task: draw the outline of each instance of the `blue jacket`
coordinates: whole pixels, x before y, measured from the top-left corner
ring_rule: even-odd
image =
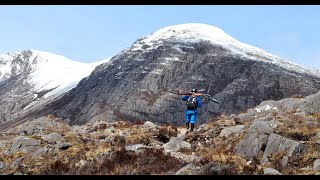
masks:
[[[201,96],[196,96],[196,103],[197,107],[202,107],[202,100]],[[183,97],[182,95],[182,100],[185,101],[187,101],[189,98],[189,96],[184,95]],[[188,110],[187,108],[186,113],[187,113],[191,111],[197,113],[198,111],[196,107],[195,110]]]

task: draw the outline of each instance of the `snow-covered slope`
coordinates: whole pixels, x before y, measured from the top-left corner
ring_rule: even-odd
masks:
[[[148,36],[144,37],[141,41],[137,41],[130,50],[141,50],[144,45],[150,46],[146,49],[153,49],[157,47],[161,44],[163,40],[172,40],[178,42],[189,43],[193,43],[201,41],[209,41],[215,44],[221,45],[223,47],[229,50],[231,54],[244,57],[252,60],[265,61],[274,64],[276,64],[286,69],[302,73],[305,73],[318,76],[320,75],[320,71],[308,68],[302,66],[279,57],[271,54],[262,49],[243,43],[235,39],[227,34],[222,30],[214,26],[209,25],[205,24],[195,23],[189,23],[185,24],[182,24],[170,26],[165,27],[155,32]]]
[[[35,91],[39,92],[40,91],[57,88],[44,96],[46,97],[58,93],[63,93],[67,91],[76,86],[79,81],[83,78],[88,76],[92,72],[95,67],[101,63],[109,61],[109,59],[104,60],[97,63],[85,63],[81,62],[73,61],[62,56],[46,52],[33,50],[34,54],[34,57],[39,59],[36,70],[30,74],[30,82],[35,85]]]
[[[27,82],[34,87],[33,92],[38,92],[45,91],[53,89],[53,90],[43,96],[45,98],[54,94],[58,95],[63,93],[67,91],[76,86],[79,81],[83,78],[88,76],[93,70],[97,65],[101,64],[110,60],[110,58],[96,62],[90,63],[85,63],[81,62],[73,61],[63,56],[42,51],[34,50],[28,50],[29,54],[28,58],[23,58],[20,53],[8,53],[0,55],[0,82],[12,76],[12,69],[17,69],[15,73],[17,74],[22,73],[23,70],[20,65],[14,64],[13,59],[18,59],[19,55],[22,62],[31,69],[28,75]]]

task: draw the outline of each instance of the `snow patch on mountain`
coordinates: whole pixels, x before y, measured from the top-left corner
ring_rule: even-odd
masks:
[[[32,68],[32,70],[27,79],[28,83],[34,86],[33,92],[38,93],[42,91],[52,90],[46,94],[42,97],[46,98],[52,95],[58,95],[62,94],[76,86],[81,79],[85,77],[89,76],[96,66],[103,63],[109,62],[111,58],[108,58],[97,62],[89,63],[85,63],[81,62],[73,61],[63,56],[42,51],[36,50],[30,50],[27,52],[31,52],[31,56],[26,59],[23,59],[24,63],[29,63]],[[12,68],[21,68],[17,65],[13,65],[12,61],[20,55],[22,58],[21,53],[8,53],[0,55],[0,81],[4,80],[11,76]]]
[[[104,62],[108,62],[111,58],[102,61],[91,63],[86,63],[73,61],[62,56],[46,52],[33,50],[35,56],[41,59],[37,64],[37,68],[34,72],[30,74],[31,83],[33,83],[37,92],[41,91],[55,88],[54,90],[46,94],[45,98],[51,95],[58,93],[58,92],[63,93],[67,91],[76,86],[79,81],[83,78],[89,76],[90,74],[96,66]]]

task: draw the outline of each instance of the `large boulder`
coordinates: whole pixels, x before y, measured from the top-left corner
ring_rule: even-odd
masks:
[[[268,162],[268,156],[270,156],[272,154],[284,151],[286,151],[288,157],[294,155],[299,155],[303,149],[303,144],[302,144],[298,142],[284,137],[273,133],[269,136],[268,140],[267,145],[262,158],[262,163],[264,163]]]
[[[56,144],[57,141],[64,141],[64,139],[60,134],[56,133],[50,133],[52,134],[44,135],[43,134],[42,139],[49,144]]]
[[[243,125],[238,125],[236,126],[232,126],[224,128],[221,132],[219,136],[222,137],[229,137],[231,135],[238,134],[246,127]]]
[[[235,150],[236,153],[243,156],[247,158],[255,157],[264,155],[263,154],[263,147],[265,147],[267,143],[269,135],[273,132],[273,128],[275,127],[275,123],[277,123],[274,120],[270,121],[256,121],[252,123],[244,137],[244,139],[239,142],[240,143],[236,145]]]
[[[163,145],[165,152],[176,152],[183,148],[191,148],[191,144],[185,141],[184,142],[185,136],[186,135],[180,135],[182,136],[175,137],[171,137],[168,143],[167,143]]]
[[[19,136],[15,138],[14,138],[10,149],[9,152],[10,153],[14,153],[21,150],[22,151],[26,153],[34,152],[35,151],[39,148],[40,148],[40,142],[37,140],[29,137],[23,136]]]

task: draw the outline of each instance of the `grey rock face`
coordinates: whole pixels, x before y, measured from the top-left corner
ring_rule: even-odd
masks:
[[[4,77],[0,83],[0,124],[5,122],[10,119],[18,116],[15,113],[22,110],[26,106],[33,100],[33,93],[28,91],[32,86],[26,82],[28,74],[32,71],[33,67],[33,63],[29,63],[27,59],[31,57],[31,51],[25,51],[18,55],[15,55],[9,63],[11,70],[11,75],[2,75],[0,71],[0,76]],[[2,63],[0,59],[0,67]]]
[[[256,111],[250,111],[248,112],[239,114],[236,118],[238,118],[240,122],[249,121],[247,120],[252,120],[255,116],[257,113]]]
[[[319,92],[313,95],[311,95],[307,97],[306,98],[306,103],[301,105],[299,108],[300,108],[302,112],[303,111],[307,113],[320,113],[320,90]]]
[[[146,146],[142,144],[133,144],[135,145],[130,145],[125,147],[126,150],[131,151],[135,151],[136,152],[140,149],[147,147],[148,146]]]
[[[235,152],[248,158],[260,156],[262,157],[264,149],[262,148],[266,146],[266,143],[267,145],[269,135],[273,132],[273,128],[272,128],[275,122],[273,121],[256,121],[252,123],[243,139],[237,144],[235,148]]]
[[[185,105],[180,96],[168,93],[168,89],[189,89],[193,88],[204,89],[214,98],[218,100],[221,104],[208,103],[199,108],[198,120],[200,124],[215,116],[222,114],[237,114],[253,107],[266,100],[279,100],[297,94],[305,96],[318,92],[320,88],[320,77],[314,74],[284,68],[276,64],[269,63],[273,60],[268,57],[260,57],[250,54],[251,58],[238,55],[219,45],[203,40],[191,42],[182,42],[173,37],[168,39],[159,39],[153,47],[143,43],[144,38],[139,39],[129,48],[124,50],[112,58],[110,62],[100,65],[92,72],[90,76],[81,80],[76,87],[58,99],[24,112],[19,115],[21,121],[27,118],[39,117],[50,113],[67,120],[72,125],[80,125],[92,120],[102,119],[109,121],[123,119],[131,121],[142,120],[180,125],[186,109]],[[19,103],[19,107],[0,101],[0,104],[7,104],[1,108],[6,116],[10,116],[10,110],[19,111],[31,101],[27,97],[34,98],[30,95],[24,95],[23,103]],[[317,110],[319,99],[315,98],[308,101],[311,105],[310,112]],[[4,92],[10,92],[3,87],[0,91],[1,97],[10,97]],[[7,84],[11,84],[9,90],[17,81],[8,80]],[[1,121],[5,121],[10,117],[1,117]],[[20,93],[25,90],[17,90],[15,94]],[[17,119],[18,115],[14,116],[9,119]],[[136,49],[136,45],[141,45],[140,49]],[[21,86],[18,88],[29,88],[26,86]],[[19,81],[23,82],[23,75]],[[284,62],[287,66],[290,63]]]
[[[157,127],[157,125],[152,122],[148,121],[146,121],[143,125],[142,127],[144,128],[148,128],[152,129]]]
[[[233,126],[224,128],[221,132],[219,136],[222,137],[229,137],[231,135],[240,133],[244,128],[246,126],[242,125],[236,125],[238,126]]]
[[[185,135],[180,135],[182,136],[175,137],[171,137],[169,142],[163,145],[165,152],[176,152],[183,148],[190,148],[191,146],[191,144],[185,141],[184,142]]]
[[[209,94],[220,102],[219,106],[211,102],[202,106],[199,110],[198,122],[201,123],[221,113],[230,114],[242,112],[257,105],[263,101],[272,99],[279,100],[296,94],[309,95],[318,92],[320,88],[320,77],[284,69],[276,65],[265,61],[249,59],[235,55],[220,46],[204,41],[192,43],[185,43],[179,42],[174,39],[159,40],[157,47],[138,50],[133,47],[122,51],[111,59],[111,63],[98,66],[90,76],[80,81],[77,87],[67,93],[60,99],[50,104],[41,112],[52,113],[64,119],[69,118],[71,125],[84,123],[99,116],[112,120],[118,119],[135,120],[140,119],[163,123],[180,124],[185,112],[186,107],[180,96],[168,93],[169,89],[179,88],[186,89],[196,88],[210,90]],[[134,44],[143,43],[140,39]]]
[[[281,173],[277,170],[273,168],[265,168],[264,171],[264,175],[281,175]]]
[[[320,171],[320,159],[318,159],[314,162],[313,167],[313,171]]]
[[[50,144],[54,144],[58,142],[56,141],[64,141],[64,139],[60,134],[56,133],[50,133],[52,134],[44,135],[42,138],[43,140]]]
[[[14,153],[20,150],[24,150],[27,153],[33,152],[33,150],[38,149],[40,145],[40,142],[38,140],[31,138],[23,136],[19,136],[19,137],[14,138],[10,149],[9,151],[10,153]]]
[[[302,144],[298,142],[284,137],[276,134],[272,133],[269,137],[267,145],[262,158],[262,163],[264,163],[268,162],[268,156],[272,154],[278,152],[285,151],[287,152],[287,156],[297,155],[301,153],[303,149],[303,144]]]
[[[59,141],[57,141],[55,147],[59,149],[64,150],[68,149],[71,145],[71,144]]]
[[[288,156],[284,156],[282,159],[281,164],[283,167],[286,167],[288,164],[289,157]]]
[[[31,125],[33,124],[25,126],[22,130],[25,135],[30,135],[36,133],[38,133],[42,131],[43,127],[41,127],[37,125]]]
[[[40,157],[47,153],[49,150],[48,148],[40,148],[34,152],[32,156],[34,158]]]

